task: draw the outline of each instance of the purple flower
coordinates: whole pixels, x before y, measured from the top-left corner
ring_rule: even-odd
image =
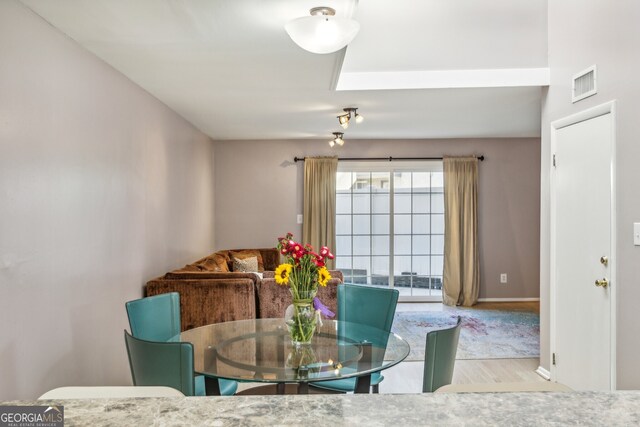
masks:
[[[313,306],[315,310],[319,310],[321,313],[327,317],[332,318],[336,315],[326,306],[316,297],[314,297],[313,302]]]

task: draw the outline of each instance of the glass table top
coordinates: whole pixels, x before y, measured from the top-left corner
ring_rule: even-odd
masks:
[[[292,345],[283,319],[251,319],[213,324],[182,332],[178,340],[192,343],[194,347],[194,369],[197,373],[212,377],[244,381],[277,383],[292,382],[312,382],[362,376],[388,368],[404,360],[409,353],[409,344],[398,335],[360,324],[331,320],[323,320],[323,325],[318,327],[310,345],[297,347]]]

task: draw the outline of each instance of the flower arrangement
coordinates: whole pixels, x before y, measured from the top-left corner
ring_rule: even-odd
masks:
[[[308,244],[303,245],[292,240],[293,235],[289,232],[285,237],[279,238],[277,247],[281,254],[284,255],[287,262],[279,265],[275,272],[275,280],[280,285],[289,285],[295,299],[297,295],[304,296],[313,290],[317,290],[317,285],[326,286],[331,277],[326,267],[326,259],[334,259],[334,255],[330,251],[328,247],[324,246],[320,249],[320,253],[314,252],[312,246]]]
[[[313,247],[308,244],[303,245],[294,241],[291,232],[284,237],[278,238],[277,248],[284,257],[286,262],[279,265],[275,272],[275,279],[277,284],[289,287],[293,301],[293,314],[286,320],[293,343],[309,343],[316,327],[316,318],[322,313],[330,317],[335,315],[315,297],[319,286],[326,286],[331,277],[326,265],[326,260],[335,258],[328,247],[323,246],[318,253],[314,252]]]

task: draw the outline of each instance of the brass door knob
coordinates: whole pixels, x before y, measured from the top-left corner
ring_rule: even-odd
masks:
[[[607,279],[605,278],[602,279],[594,281],[596,286],[605,288],[607,287],[609,283]]]

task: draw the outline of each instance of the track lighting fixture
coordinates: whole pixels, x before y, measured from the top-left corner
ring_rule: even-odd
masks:
[[[348,107],[350,108],[344,108],[345,113],[341,115],[337,116],[339,123],[343,129],[347,129],[349,125],[352,116],[357,124],[362,123],[364,117],[356,112],[358,108]]]
[[[340,146],[343,146],[345,141],[344,142],[343,137],[344,133],[340,132],[333,132],[334,138],[331,140],[329,142],[330,147],[334,147],[336,144]]]

